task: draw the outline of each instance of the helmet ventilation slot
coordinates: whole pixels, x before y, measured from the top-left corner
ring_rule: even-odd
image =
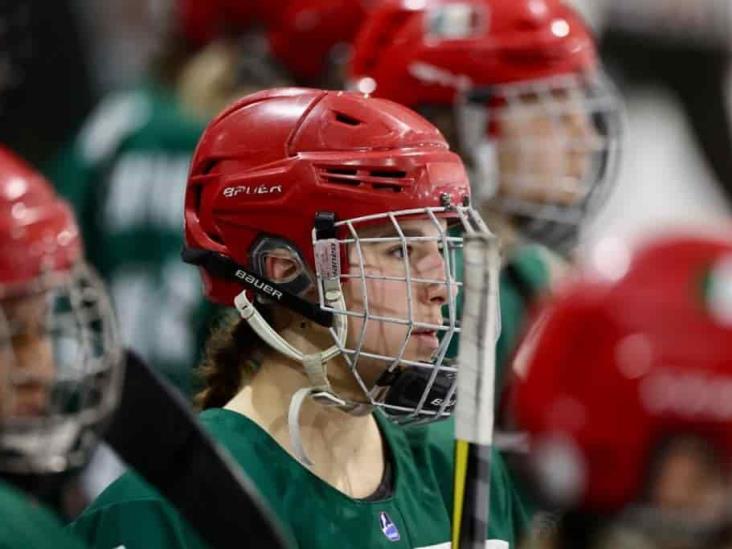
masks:
[[[395,193],[403,191],[405,187],[411,186],[414,183],[412,178],[407,177],[407,172],[399,170],[370,169],[343,167],[319,167],[320,178],[324,182],[330,184],[344,185],[356,187],[361,186],[370,187],[374,190]]]
[[[345,125],[352,126],[352,127],[359,126],[364,123],[362,121],[355,118],[349,115],[339,112],[335,112],[335,120]]]

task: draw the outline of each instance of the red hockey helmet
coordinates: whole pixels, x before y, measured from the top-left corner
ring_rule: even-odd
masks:
[[[36,171],[8,150],[0,146],[0,471],[15,473],[55,473],[83,465],[96,443],[95,435],[106,421],[117,403],[121,386],[121,348],[109,300],[99,279],[84,263],[78,227],[68,204],[57,196],[48,182]]]
[[[558,0],[527,0],[507,1],[485,0],[386,0],[373,9],[363,24],[356,40],[351,72],[353,77],[371,77],[375,82],[374,95],[388,98],[414,107],[426,103],[452,103],[460,86],[459,79],[464,78],[473,86],[485,86],[543,79],[548,77],[592,70],[598,65],[592,36],[576,12]],[[427,76],[430,67],[436,69],[435,78]]]
[[[533,459],[541,483],[549,494],[565,504],[595,512],[613,512],[643,497],[643,491],[654,453],[665,440],[674,435],[696,435],[720,452],[722,463],[732,463],[732,243],[728,232],[718,238],[686,237],[666,238],[641,249],[630,261],[626,274],[616,281],[582,280],[567,287],[543,315],[536,340],[531,344],[526,378],[517,388],[516,410],[520,425],[530,433]]]
[[[289,0],[285,6],[282,6],[278,18],[270,17],[268,23],[268,36],[272,52],[297,79],[308,82],[314,82],[323,78],[336,46],[351,44],[366,14],[367,8],[374,0]]]
[[[35,280],[44,272],[67,271],[81,258],[82,252],[79,232],[70,207],[56,196],[48,182],[37,172],[8,150],[0,146],[0,242],[2,246],[0,257],[0,286],[3,294],[11,293],[14,289]]]
[[[177,6],[179,23],[183,36],[192,44],[196,46],[202,46],[224,33],[240,31],[248,28],[254,24],[257,20],[259,2],[252,0],[179,0]]]
[[[478,203],[490,198],[493,207],[510,215],[529,237],[561,249],[573,243],[577,228],[591,202],[613,180],[619,127],[618,108],[609,84],[600,72],[593,37],[577,12],[559,0],[386,0],[370,11],[355,41],[350,73],[352,88],[409,105],[437,123],[471,165],[474,194]]]
[[[243,266],[254,268],[252,253],[257,240],[264,235],[279,237],[293,246],[311,272],[316,272],[311,235],[318,212],[333,212],[340,221],[393,211],[466,204],[469,199],[469,184],[462,164],[436,129],[423,118],[398,104],[353,93],[291,88],[265,91],[247,96],[227,109],[211,122],[201,138],[192,160],[185,205],[186,246],[222,254]],[[212,301],[229,306],[242,290],[241,285],[203,271],[205,292]]]

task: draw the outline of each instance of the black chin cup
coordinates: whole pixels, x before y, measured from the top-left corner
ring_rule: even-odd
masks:
[[[388,414],[395,416],[406,416],[416,410],[427,388],[434,371],[427,368],[412,367],[384,373],[376,384],[387,388],[383,402],[388,405],[402,407],[411,411],[389,409]],[[417,414],[427,419],[439,411],[455,383],[456,373],[451,371],[439,370],[424,402],[420,410],[427,413]],[[442,419],[449,417],[452,413],[455,406],[456,398],[454,390],[449,401],[440,417]]]
[[[564,256],[569,256],[575,247],[579,237],[579,225],[571,222],[565,223],[549,220],[539,220],[520,214],[512,214],[511,219],[521,233],[525,235],[528,239],[539,243],[549,248],[553,251]]]

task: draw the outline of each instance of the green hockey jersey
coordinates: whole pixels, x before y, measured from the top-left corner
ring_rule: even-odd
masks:
[[[49,511],[6,483],[0,481],[0,549],[82,549],[87,546],[72,534],[65,530],[56,517]]]
[[[244,416],[226,409],[211,409],[202,413],[201,420],[214,437],[227,449],[251,479],[270,507],[300,548],[449,548],[450,529],[453,440],[428,426],[405,429],[392,424],[377,414],[377,419],[389,448],[394,475],[391,495],[379,501],[351,499],[314,475],[285,451],[261,428]],[[205,546],[200,539],[160,495],[136,475],[128,473],[108,488],[70,528],[94,547],[109,549],[123,545],[126,549],[149,548],[197,548]],[[516,548],[517,537],[526,525],[527,517],[516,496],[500,456],[495,454],[492,471],[490,530],[486,547],[493,549]]]
[[[497,373],[496,386],[496,396],[500,396],[511,360],[528,326],[529,316],[532,307],[536,306],[538,298],[550,288],[551,278],[549,262],[551,251],[539,245],[523,245],[515,250],[502,267],[500,279],[501,334],[497,343],[496,354]]]

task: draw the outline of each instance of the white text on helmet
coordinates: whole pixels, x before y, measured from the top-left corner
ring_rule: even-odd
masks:
[[[224,189],[223,194],[226,197],[235,197],[242,194],[250,195],[278,194],[282,193],[282,185],[267,186],[265,185],[261,185],[257,186],[241,186],[231,187]]]
[[[668,371],[653,374],[644,379],[639,387],[641,400],[645,408],[650,412],[657,415],[673,414],[685,418],[693,418],[719,420],[729,420],[732,416],[732,377],[716,375],[706,375],[702,373],[688,373]]]
[[[235,276],[265,293],[270,296],[277,299],[281,299],[284,295],[279,291],[252,275],[242,270],[236,270]]]

